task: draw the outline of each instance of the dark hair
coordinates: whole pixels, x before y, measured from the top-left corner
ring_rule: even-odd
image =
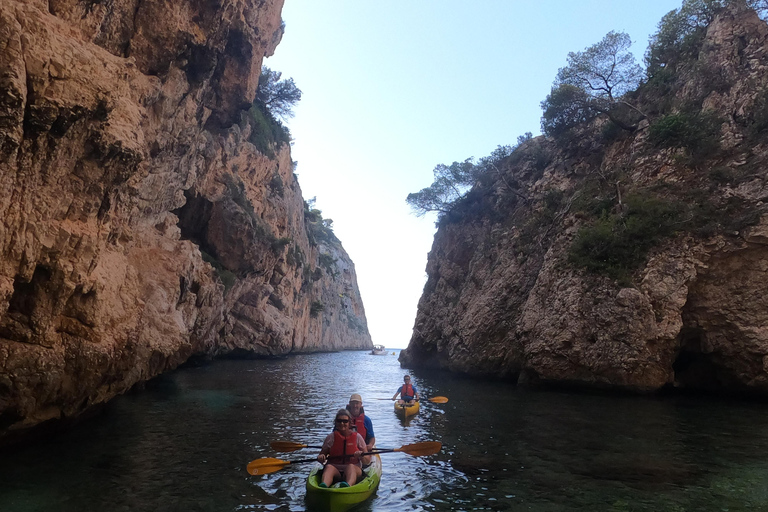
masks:
[[[340,417],[341,416],[345,416],[351,419],[351,416],[348,410],[343,408],[341,409],[339,409],[336,414],[334,419],[336,419]]]

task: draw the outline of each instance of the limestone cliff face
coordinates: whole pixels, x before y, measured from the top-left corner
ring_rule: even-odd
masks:
[[[647,99],[656,88],[632,100],[649,112],[637,131],[609,138],[604,118],[561,140],[537,138],[520,145],[503,163],[490,186],[477,186],[456,210],[441,221],[427,264],[428,280],[421,299],[410,345],[399,357],[405,366],[441,367],[457,372],[513,378],[522,383],[555,384],[651,391],[671,386],[710,390],[727,389],[768,394],[768,199],[765,109],[768,86],[768,26],[751,11],[735,8],[721,14],[709,27],[697,58],[667,83],[656,104]],[[580,230],[602,216],[628,208],[629,196],[641,194],[684,212],[672,226],[674,236],[660,238],[627,280],[588,271],[569,257]],[[691,156],[692,152],[651,141],[649,126],[671,113],[680,112],[684,104],[716,116],[716,152]],[[663,100],[678,105],[670,110],[653,110]],[[592,202],[592,215],[582,205]],[[696,228],[679,229],[698,221]]]
[[[8,0],[0,3],[0,336],[0,439],[45,421],[71,417],[187,360],[190,356],[267,355],[371,347],[352,262],[332,233],[307,217],[287,145],[273,145],[268,157],[250,143],[253,128],[246,114],[255,94],[263,58],[271,54],[282,37],[281,0],[198,2],[43,0]]]

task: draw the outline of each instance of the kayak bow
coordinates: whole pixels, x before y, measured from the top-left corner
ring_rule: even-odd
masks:
[[[419,401],[416,401],[409,405],[396,403],[395,401],[394,407],[395,413],[406,418],[410,416],[414,415],[418,412],[420,408]]]
[[[308,509],[332,512],[344,512],[369,499],[376,491],[379,485],[382,472],[382,465],[380,456],[376,454],[371,457],[371,464],[363,470],[364,478],[351,487],[339,487],[323,488],[319,486],[321,481],[323,466],[317,465],[311,471],[306,482],[306,497]]]

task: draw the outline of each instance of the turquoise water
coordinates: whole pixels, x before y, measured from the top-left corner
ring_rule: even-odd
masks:
[[[768,511],[768,404],[684,397],[651,398],[528,391],[503,383],[484,382],[445,374],[414,372],[414,382],[424,396],[448,396],[448,404],[423,403],[420,413],[406,422],[394,414],[391,398],[405,373],[393,355],[372,356],[363,351],[290,357],[281,360],[225,361],[182,369],[152,381],[144,391],[131,393],[112,402],[102,414],[42,443],[0,454],[0,512],[58,511],[304,511],[304,483],[311,464],[296,464],[266,476],[253,477],[244,470],[249,460],[272,456],[287,460],[314,457],[316,449],[280,454],[269,449],[270,441],[285,440],[317,445],[330,430],[334,411],[345,404],[352,392],[362,393],[367,413],[373,418],[378,447],[392,448],[429,439],[443,442],[443,451],[431,457],[412,457],[402,453],[383,454],[384,472],[378,494],[359,511],[571,511]]]

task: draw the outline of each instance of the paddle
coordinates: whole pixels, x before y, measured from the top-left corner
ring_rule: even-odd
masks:
[[[441,442],[433,441],[427,441],[425,442],[420,442],[401,446],[400,448],[388,449],[377,449],[369,454],[396,452],[403,452],[409,455],[416,456],[424,456],[436,454],[440,451],[442,445]]]
[[[262,475],[272,473],[278,471],[291,464],[297,464],[309,462],[317,462],[317,457],[310,459],[305,459],[290,461],[273,458],[263,458],[252,461],[247,465],[247,470],[250,475]],[[434,441],[427,441],[400,446],[400,448],[375,450],[375,451],[363,453],[364,456],[383,453],[398,452],[402,452],[414,456],[423,456],[435,454],[441,450],[441,443]]]
[[[270,444],[271,448],[277,451],[282,452],[292,452],[304,448],[315,448],[319,449],[323,447],[319,446],[314,446],[295,442],[285,441],[275,441]]]
[[[433,403],[446,403],[448,402],[448,398],[443,396],[439,396],[435,397],[429,398],[426,400]],[[373,398],[376,400],[389,400],[391,401],[396,399],[390,398]]]

